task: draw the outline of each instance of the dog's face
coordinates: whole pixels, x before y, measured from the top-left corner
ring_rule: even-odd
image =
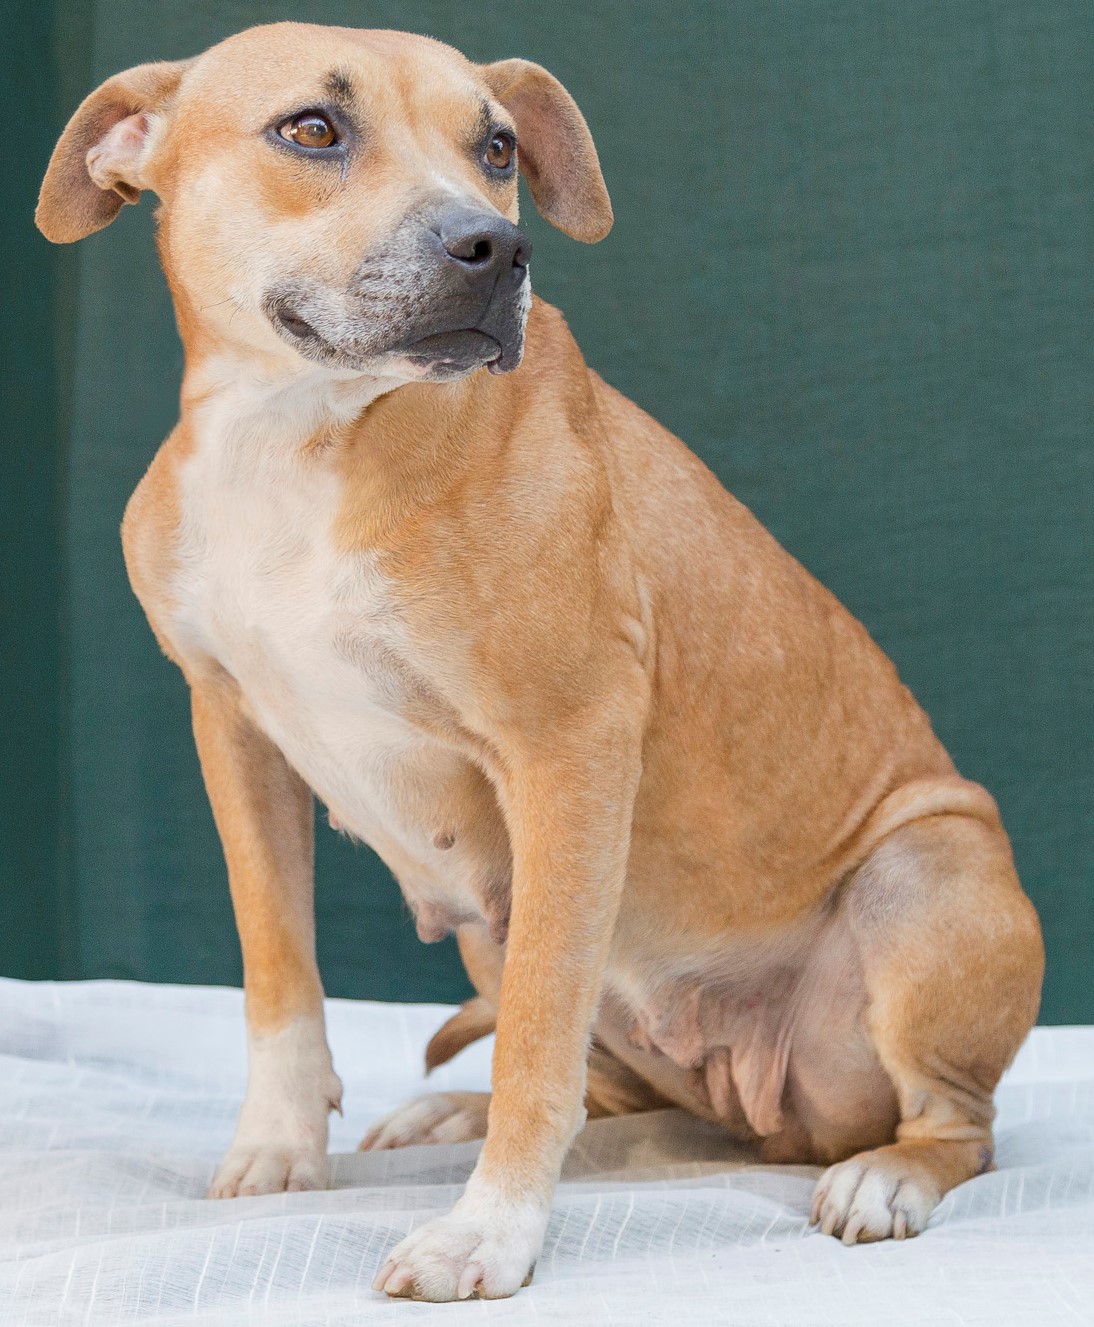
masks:
[[[611,226],[611,210],[591,138],[574,101],[546,71],[518,59],[478,67],[442,43],[406,34],[278,24],[246,31],[189,62],[139,67],[108,81],[81,105],[54,152],[42,191],[37,221],[48,238],[68,242],[100,228],[147,187],[161,198],[161,250],[187,345],[234,343],[275,358],[297,356],[331,368],[393,379],[449,380],[485,365],[500,373],[519,365],[529,300],[528,243],[518,226],[517,170],[523,170],[542,214],[579,240],[599,240]]]

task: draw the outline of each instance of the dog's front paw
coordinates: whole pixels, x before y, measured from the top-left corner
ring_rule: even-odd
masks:
[[[206,1195],[209,1199],[322,1189],[327,1186],[329,1174],[328,1159],[323,1151],[298,1147],[267,1145],[254,1146],[238,1145],[232,1147],[220,1165]]]
[[[542,1244],[550,1207],[536,1203],[516,1205],[499,1201],[484,1193],[465,1194],[448,1215],[431,1221],[409,1235],[393,1250],[372,1285],[390,1296],[437,1302],[460,1300],[473,1296],[490,1299],[510,1296],[531,1280],[533,1266]]]
[[[410,1101],[377,1122],[365,1136],[359,1146],[360,1151],[383,1150],[421,1144],[454,1143],[485,1138],[490,1094],[482,1092],[431,1093]]]

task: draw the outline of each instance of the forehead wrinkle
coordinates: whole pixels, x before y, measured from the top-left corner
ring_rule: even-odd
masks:
[[[350,105],[355,99],[356,94],[352,77],[344,68],[336,68],[328,72],[323,78],[323,88],[330,100],[344,109],[348,109]]]

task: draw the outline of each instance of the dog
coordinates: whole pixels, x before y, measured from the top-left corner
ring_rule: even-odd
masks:
[[[484,1137],[476,1168],[454,1209],[403,1239],[376,1275],[377,1291],[434,1301],[509,1296],[528,1281],[541,1246],[562,1158],[587,1116],[679,1105],[758,1145],[764,1160],[823,1165],[810,1219],[848,1243],[917,1234],[944,1193],[992,1165],[992,1091],[1037,1016],[1043,965],[1041,935],[992,797],[959,775],[925,716],[864,628],[763,529],[684,445],[588,369],[560,313],[529,295],[529,244],[518,225],[518,169],[545,219],[581,242],[601,240],[614,221],[596,150],[578,106],[548,71],[518,58],[480,66],[427,37],[284,23],[250,29],[185,62],[144,65],[112,77],[78,107],[49,161],[36,219],[50,241],[73,242],[103,227],[147,189],[160,197],[158,242],[186,354],[179,421],[128,503],[121,532],[130,580],[161,646],[190,684],[195,740],[227,863],[244,962],[250,1076],[235,1138],[209,1189],[213,1198],[314,1188],[327,1183],[327,1116],[342,1094],[327,1045],[313,934],[313,798],[390,865],[427,942],[454,930],[478,995],[433,1039],[432,1064],[496,1027],[492,1094],[447,1094],[416,1101],[375,1126],[363,1147]]]

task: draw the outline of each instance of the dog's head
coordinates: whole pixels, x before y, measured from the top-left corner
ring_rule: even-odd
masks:
[[[151,188],[160,197],[160,246],[185,339],[200,346],[225,340],[271,356],[298,355],[322,365],[390,378],[446,380],[486,365],[498,373],[519,365],[529,298],[529,243],[518,228],[517,169],[522,170],[541,214],[567,234],[591,243],[609,231],[613,216],[593,143],[580,112],[563,87],[545,69],[518,59],[478,67],[442,43],[424,37],[283,23],[247,30],[189,61],[141,66],[109,79],[80,105],[56,147],[42,187],[36,221],[49,240],[71,243],[107,225],[125,203]]]

